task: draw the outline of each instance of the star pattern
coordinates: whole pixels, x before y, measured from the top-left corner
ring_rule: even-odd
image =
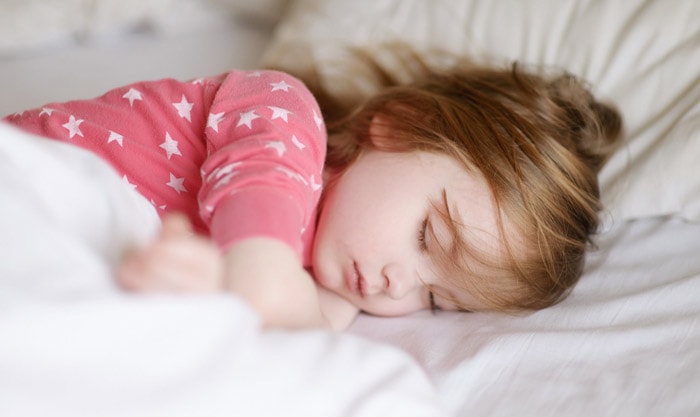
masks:
[[[182,155],[178,147],[179,143],[173,139],[167,131],[165,137],[165,141],[159,146],[166,151],[167,159],[170,160],[173,155],[183,156]]]
[[[297,181],[307,186],[309,185],[308,181],[303,178],[305,177],[302,176],[297,172],[287,168],[286,167],[278,166],[279,167],[275,167],[275,170],[284,174],[288,177]]]
[[[315,175],[312,175],[310,178],[310,185],[313,191],[318,191],[321,189],[322,185],[322,183],[320,182],[316,182]]]
[[[98,109],[89,100],[50,105],[29,113],[44,126],[59,126],[61,140],[84,138],[77,143],[89,149],[98,150],[120,169],[124,185],[143,194],[158,211],[190,209],[192,203],[198,208],[196,213],[187,213],[192,217],[199,216],[199,208],[206,215],[212,215],[221,199],[237,191],[258,175],[269,175],[270,168],[282,174],[269,176],[256,183],[266,186],[307,187],[305,192],[320,195],[322,162],[318,158],[311,126],[322,129],[323,121],[318,111],[309,108],[309,104],[315,104],[309,94],[278,73],[263,71],[238,72],[236,82],[249,83],[256,98],[248,102],[226,99],[203,104],[200,92],[212,86],[220,87],[227,76],[194,80],[181,84],[183,88],[173,95],[170,84],[161,92],[153,85],[136,84],[122,88],[100,98],[108,100],[109,107],[98,110],[107,112],[103,118],[91,118]],[[206,122],[198,116],[200,108],[206,116]],[[130,119],[130,112],[138,113],[137,117]],[[201,143],[196,141],[197,135],[201,135]],[[213,197],[217,192],[224,197]]]
[[[183,94],[180,102],[176,103],[172,103],[177,110],[179,116],[191,122],[191,111],[195,103],[188,102],[184,94]]]
[[[270,141],[265,144],[264,148],[270,148],[275,150],[280,158],[283,156],[286,151],[286,147],[283,141]]]
[[[170,180],[165,184],[175,190],[179,195],[182,192],[187,192],[187,190],[184,185],[184,178],[177,178],[173,173],[168,174],[170,175]]]
[[[232,178],[239,174],[239,172],[235,171],[232,172],[227,174],[218,179],[214,186],[215,189],[219,188],[226,185],[230,182]]]
[[[132,189],[135,190],[137,189],[137,185],[134,184],[129,181],[127,176],[125,175],[122,176],[122,181],[127,187]]]
[[[288,116],[291,112],[288,110],[279,107],[273,106],[268,106],[269,109],[272,110],[271,120],[280,119],[281,119],[286,123],[288,123]]]
[[[212,181],[213,179],[217,179],[232,172],[238,166],[242,165],[242,162],[233,162],[220,167],[215,169],[207,176],[205,181]],[[203,171],[202,176],[204,177],[207,173]]]
[[[316,125],[320,131],[323,124],[323,120],[321,116],[314,110],[313,111],[313,118]]]
[[[299,140],[296,136],[297,135],[292,135],[291,140],[292,142],[299,150],[303,150],[306,146],[305,144],[300,141]]]
[[[110,134],[108,138],[107,143],[117,142],[121,148],[122,146],[123,148],[123,136],[113,131],[110,131]]]
[[[281,80],[280,82],[272,83],[269,84],[272,86],[271,92],[280,91],[288,92],[289,90],[292,86],[288,84],[287,84],[285,80]]]
[[[76,119],[74,115],[70,115],[68,122],[61,126],[68,130],[69,138],[73,138],[76,135],[81,137],[85,137],[80,129],[80,125],[85,121],[81,119]]]
[[[260,117],[260,116],[256,114],[254,110],[251,110],[251,111],[240,113],[240,118],[236,126],[237,127],[243,126],[244,125],[250,129],[252,129],[252,121]]]
[[[134,101],[140,100],[144,100],[141,92],[140,91],[133,88],[131,88],[121,97],[128,99],[129,102],[131,107],[133,107]]]
[[[218,132],[218,125],[223,121],[224,117],[224,112],[219,112],[221,113],[210,113],[208,117],[207,123],[207,127],[211,127],[214,131]]]

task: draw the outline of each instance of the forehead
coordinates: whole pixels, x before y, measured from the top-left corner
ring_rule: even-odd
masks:
[[[427,167],[429,172],[436,174],[439,178],[437,185],[439,189],[441,203],[446,204],[450,215],[463,229],[468,228],[470,233],[493,235],[498,230],[498,214],[492,191],[481,172],[474,168],[468,168],[449,156],[429,153],[423,153],[421,157],[422,161]]]
[[[437,256],[436,261],[437,273],[442,278],[437,281],[445,300],[451,300],[465,310],[480,310],[489,309],[488,305],[480,300],[473,289],[481,287],[480,282],[485,281],[501,282],[511,276],[509,253],[508,249],[520,250],[519,239],[510,221],[498,208],[491,189],[482,174],[478,170],[465,168],[456,161],[446,158],[431,158],[430,164],[439,164],[439,170],[447,174],[442,180],[442,195],[439,200],[435,201],[434,232],[441,246],[446,248],[445,256]],[[509,245],[516,243],[514,247],[506,248],[506,238]],[[454,307],[448,302],[447,307]]]

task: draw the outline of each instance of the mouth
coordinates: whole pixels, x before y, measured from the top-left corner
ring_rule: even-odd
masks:
[[[364,278],[360,272],[356,262],[353,262],[351,266],[347,275],[346,283],[348,288],[350,292],[360,297],[365,297],[366,286]]]

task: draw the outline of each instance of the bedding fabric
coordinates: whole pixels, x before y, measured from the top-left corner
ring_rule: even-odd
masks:
[[[261,331],[253,312],[235,295],[182,297],[162,295],[126,296],[113,287],[110,273],[126,248],[146,242],[160,226],[154,209],[98,159],[74,147],[33,137],[0,124],[0,415],[5,416],[349,416],[649,416],[697,417],[700,413],[700,225],[700,177],[692,166],[700,150],[700,79],[697,68],[700,45],[700,3],[693,0],[662,1],[540,0],[293,0],[266,55],[266,65],[295,67],[310,56],[297,52],[305,48],[329,82],[344,74],[339,44],[367,45],[381,41],[406,40],[422,48],[438,47],[493,63],[511,59],[566,67],[590,80],[599,92],[621,106],[627,121],[629,141],[604,172],[605,198],[610,220],[597,239],[583,278],[569,299],[552,308],[525,316],[478,314],[424,313],[392,320],[361,315],[347,333]],[[63,98],[46,95],[64,87],[64,99],[97,94],[125,82],[168,75],[180,78],[217,72],[230,65],[251,68],[260,37],[236,33],[236,37],[188,37],[188,44],[162,38],[147,45],[126,42],[122,48],[87,48],[63,52],[60,60],[44,56],[9,66],[5,79],[37,91],[6,85],[12,111]],[[174,66],[183,50],[216,51]],[[230,42],[238,44],[234,63],[220,59]],[[51,77],[66,79],[77,71],[79,79],[59,85]]]
[[[660,416],[691,417],[700,415],[700,296],[700,224],[686,222],[677,218],[649,218],[630,222],[606,231],[596,239],[597,248],[589,257],[584,275],[570,297],[558,305],[523,317],[483,314],[438,313],[436,318],[429,313],[405,318],[385,319],[362,316],[351,327],[350,332],[375,340],[397,345],[409,352],[427,369],[446,405],[456,415],[543,417],[577,416],[616,417]]]
[[[16,417],[177,416],[436,416],[446,415],[429,380],[419,366],[401,350],[351,335],[320,331],[292,332],[260,330],[256,314],[234,295],[187,296],[125,295],[114,287],[110,274],[125,249],[146,242],[160,226],[151,205],[133,191],[99,158],[73,146],[32,136],[0,123],[0,252],[0,415]]]

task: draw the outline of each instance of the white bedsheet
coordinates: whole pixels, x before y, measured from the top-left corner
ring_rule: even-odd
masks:
[[[0,415],[9,417],[180,416],[446,416],[429,380],[418,365],[401,350],[351,335],[320,331],[293,332],[259,330],[257,316],[234,295],[204,296],[128,295],[116,290],[110,278],[111,268],[128,245],[145,241],[159,225],[150,208],[102,161],[76,147],[30,136],[0,124],[0,296]]]
[[[671,218],[652,218],[622,224],[598,237],[599,250],[590,256],[586,273],[570,297],[559,305],[524,317],[482,314],[440,313],[436,319],[429,314],[392,320],[364,317],[354,324],[352,332],[377,340],[392,343],[408,351],[428,370],[443,400],[456,415],[557,417],[562,416],[605,416],[626,417],[649,416],[677,416],[692,417],[700,414],[700,225]]]

